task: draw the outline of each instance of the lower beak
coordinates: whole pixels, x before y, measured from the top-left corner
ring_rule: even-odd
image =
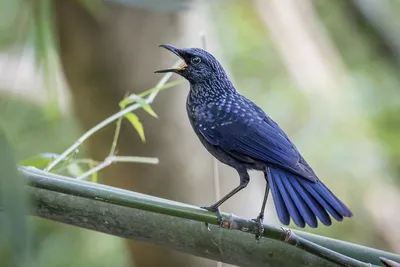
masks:
[[[176,68],[172,68],[159,70],[155,71],[155,73],[161,73],[174,72],[178,72],[185,69],[187,66],[187,65],[184,61],[183,64],[180,66]],[[170,51],[179,57],[183,60],[183,59],[180,53],[180,49],[177,48],[171,45],[165,44],[163,44],[159,46],[162,47]]]

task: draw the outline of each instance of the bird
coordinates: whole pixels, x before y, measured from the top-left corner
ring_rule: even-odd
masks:
[[[248,170],[263,171],[266,182],[265,192],[260,212],[255,220],[259,229],[255,236],[257,240],[262,236],[264,230],[263,226],[264,212],[269,193],[271,191],[277,215],[282,225],[289,225],[291,219],[298,227],[303,228],[307,225],[312,228],[317,228],[318,220],[324,225],[329,226],[333,223],[331,218],[341,222],[344,217],[353,217],[350,209],[332,193],[318,177],[280,126],[274,121],[259,107],[253,102],[244,96],[236,89],[219,61],[210,53],[200,48],[178,48],[169,44],[163,44],[159,46],[167,49],[184,61],[180,67],[159,70],[154,73],[165,73],[170,72],[180,75],[189,82],[190,88],[186,102],[186,108],[189,120],[193,129],[203,146],[216,158],[221,162],[235,169],[239,176],[239,185],[214,204],[202,208],[217,214],[218,223],[222,223],[222,218],[219,207],[231,197],[246,187],[250,180]]]

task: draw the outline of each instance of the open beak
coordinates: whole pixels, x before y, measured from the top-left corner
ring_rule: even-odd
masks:
[[[174,72],[178,72],[185,69],[187,66],[186,62],[185,61],[182,65],[176,68],[172,68],[159,70],[155,71],[155,73],[161,73]],[[180,53],[180,49],[177,48],[171,45],[165,44],[161,44],[163,45],[158,46],[164,48],[170,51],[179,57],[183,60],[184,60]]]

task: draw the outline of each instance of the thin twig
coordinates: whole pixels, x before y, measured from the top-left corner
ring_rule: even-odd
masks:
[[[66,150],[53,161],[45,168],[45,171],[49,171],[60,162],[79,147],[85,141],[95,133],[104,127],[108,125],[114,121],[135,110],[141,108],[141,104],[133,104],[107,118],[90,129],[86,132],[74,143]],[[166,73],[159,81],[155,87],[159,89],[169,80],[173,73]],[[150,94],[145,100],[146,104],[151,104],[157,95],[160,90],[156,90]],[[173,66],[173,68],[180,65],[182,60],[180,58]]]
[[[111,156],[115,154],[116,149],[120,132],[121,126],[122,121],[123,117],[119,117],[116,123],[116,126],[114,136],[112,143],[112,145],[110,149],[109,156]]]
[[[150,164],[158,164],[159,162],[158,158],[141,157],[131,156],[115,156],[113,155],[108,157],[102,162],[93,168],[84,173],[80,176],[75,179],[81,180],[85,179],[91,175],[109,166],[114,163],[119,162],[141,163]]]
[[[54,169],[53,168],[53,173],[59,174],[60,173],[67,169],[72,165],[76,164],[77,165],[81,164],[85,164],[89,166],[89,168],[93,168],[90,166],[94,166],[100,164],[101,162],[86,158],[81,158],[83,159],[75,159],[69,162],[65,161],[62,161],[67,163],[63,165],[58,165],[58,167]]]
[[[112,164],[113,162],[107,157],[105,160],[93,168],[84,173],[76,178],[76,179],[81,180],[83,180],[95,173],[99,171]]]
[[[133,163],[137,163],[154,164],[158,164],[160,159],[152,157],[147,157],[129,156],[110,156],[109,159],[114,162],[123,162],[128,163],[128,162]]]

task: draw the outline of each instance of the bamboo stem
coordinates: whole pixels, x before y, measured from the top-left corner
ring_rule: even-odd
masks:
[[[209,212],[197,207],[173,201],[163,199],[112,187],[78,180],[58,175],[51,174],[32,167],[20,167],[20,170],[27,180],[30,186],[69,195],[113,204],[119,206],[127,207],[180,218],[216,225],[217,221],[215,213]],[[310,253],[334,263],[340,266],[355,266],[353,267],[375,266],[339,253],[323,246],[324,243],[331,244],[332,240],[326,241],[327,238],[312,236],[313,242],[307,238],[308,234],[300,232],[297,234],[290,230],[279,227],[264,224],[265,231],[262,236],[279,241],[280,241]],[[255,234],[257,231],[257,226],[255,222],[230,214],[223,213],[224,221],[223,228],[239,230],[243,232]],[[379,251],[374,253],[370,248],[368,252],[375,257],[371,258],[378,265],[380,256],[399,261],[400,257],[396,255]],[[344,246],[349,246],[347,243],[343,242]],[[319,240],[321,243],[319,244],[314,240]],[[362,250],[359,247],[357,251]],[[364,251],[368,250],[364,247]]]

